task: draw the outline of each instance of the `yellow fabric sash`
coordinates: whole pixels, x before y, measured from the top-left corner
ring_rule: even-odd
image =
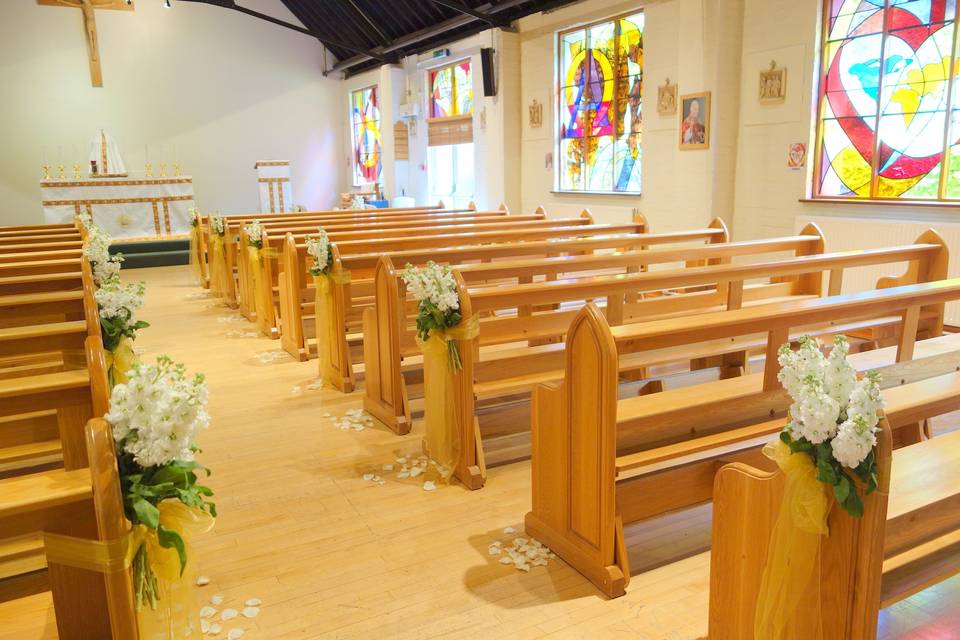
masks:
[[[792,639],[817,640],[822,638],[823,629],[820,602],[820,546],[823,535],[828,535],[827,517],[833,502],[826,485],[816,479],[816,468],[810,456],[804,453],[793,454],[785,443],[779,440],[764,446],[763,454],[775,462],[785,476],[785,487],[780,509],[771,538],[757,601],[754,626],[754,640],[781,640]]]
[[[190,265],[196,276],[198,282],[202,287],[204,284],[200,261],[200,227],[196,224],[191,224],[191,229],[189,241],[190,261]]]
[[[214,294],[219,297],[224,297],[227,292],[227,275],[226,254],[224,238],[214,233],[213,248],[213,257],[209,264],[210,268],[211,289]]]
[[[461,371],[454,371],[451,365],[448,342],[453,340],[462,341],[473,340],[479,333],[479,316],[473,316],[469,321],[456,327],[443,330],[432,330],[427,341],[416,339],[424,358],[424,411],[425,433],[424,438],[427,454],[441,466],[440,472],[444,481],[448,480],[456,468],[461,450],[460,436],[456,411],[457,376],[461,375]]]
[[[333,383],[342,376],[343,366],[339,350],[341,337],[338,335],[334,297],[334,284],[342,284],[350,282],[350,274],[348,271],[341,274],[322,274],[313,277],[316,289],[315,308],[315,323],[320,377],[324,385],[333,386],[340,388],[340,384]]]
[[[108,374],[108,378],[111,388],[119,384],[125,384],[128,380],[128,373],[131,368],[140,362],[133,348],[131,339],[127,337],[122,337],[113,351],[105,351],[105,361]]]
[[[129,570],[141,545],[146,545],[149,564],[156,575],[159,589],[157,608],[144,607],[137,613],[141,640],[165,640],[184,638],[200,639],[199,610],[194,601],[194,588],[193,554],[189,544],[190,536],[211,531],[215,520],[204,511],[186,506],[176,501],[164,501],[159,504],[160,522],[165,528],[178,532],[187,544],[188,564],[181,575],[177,550],[160,547],[156,532],[143,525],[136,525],[121,538],[110,541],[97,541],[44,532],[45,551],[48,562],[106,574]]]
[[[253,283],[253,300],[258,325],[263,332],[267,333],[272,325],[271,321],[273,300],[272,283],[266,281],[266,277],[263,260],[276,254],[268,250],[247,245],[251,276]]]

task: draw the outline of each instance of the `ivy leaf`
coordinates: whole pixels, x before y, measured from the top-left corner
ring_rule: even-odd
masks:
[[[143,524],[152,529],[157,529],[159,526],[159,511],[157,507],[145,499],[141,498],[133,500],[133,508],[139,523]]]
[[[862,501],[855,490],[851,490],[846,500],[842,504],[843,507],[852,517],[859,518],[863,516],[864,506]]]
[[[837,485],[839,481],[836,471],[830,462],[821,458],[817,458],[817,479],[822,482],[831,485]]]
[[[187,563],[187,556],[184,542],[180,534],[175,531],[167,529],[161,525],[157,530],[158,537],[158,541],[161,547],[166,548],[172,548],[176,549],[180,563],[180,574],[182,575]]]

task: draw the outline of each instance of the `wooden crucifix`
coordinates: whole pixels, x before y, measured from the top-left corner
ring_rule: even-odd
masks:
[[[83,16],[92,87],[102,87],[103,85],[95,17],[95,10],[102,9],[124,10],[133,11],[135,6],[125,0],[37,0],[39,5],[77,8],[81,9]]]

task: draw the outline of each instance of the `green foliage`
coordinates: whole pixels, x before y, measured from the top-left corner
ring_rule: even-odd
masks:
[[[135,339],[138,331],[151,326],[146,321],[138,320],[132,324],[128,323],[132,314],[126,312],[123,318],[118,318],[108,319],[101,316],[100,320],[102,341],[106,350],[113,351],[119,344],[123,337]]]
[[[871,451],[863,461],[854,469],[848,470],[835,460],[829,441],[815,445],[803,438],[794,439],[788,429],[784,429],[780,434],[781,441],[788,445],[792,453],[804,453],[810,457],[816,468],[817,480],[831,487],[836,500],[849,515],[856,518],[862,517],[864,506],[855,481],[850,472],[863,483],[865,494],[868,495],[877,489],[878,483],[875,452]]]
[[[443,330],[455,327],[460,323],[462,316],[459,310],[449,310],[445,312],[441,311],[432,301],[425,299],[420,302],[418,315],[416,319],[417,335],[423,341],[429,340],[430,332],[434,330]],[[455,371],[462,370],[462,363],[456,340],[448,340],[448,349],[451,368]]]

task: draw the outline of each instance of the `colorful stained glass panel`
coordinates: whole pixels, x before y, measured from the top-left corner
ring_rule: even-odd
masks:
[[[941,178],[944,149],[950,141],[947,115],[950,85],[957,72],[955,37],[956,0],[826,0],[827,19],[821,70],[817,160],[820,170],[817,176],[816,193],[821,196],[869,198],[912,198],[927,199],[955,197],[945,193]]]
[[[354,185],[379,182],[382,168],[381,157],[381,148],[380,113],[378,99],[378,88],[375,86],[351,92],[351,119],[353,134],[353,145]]]

